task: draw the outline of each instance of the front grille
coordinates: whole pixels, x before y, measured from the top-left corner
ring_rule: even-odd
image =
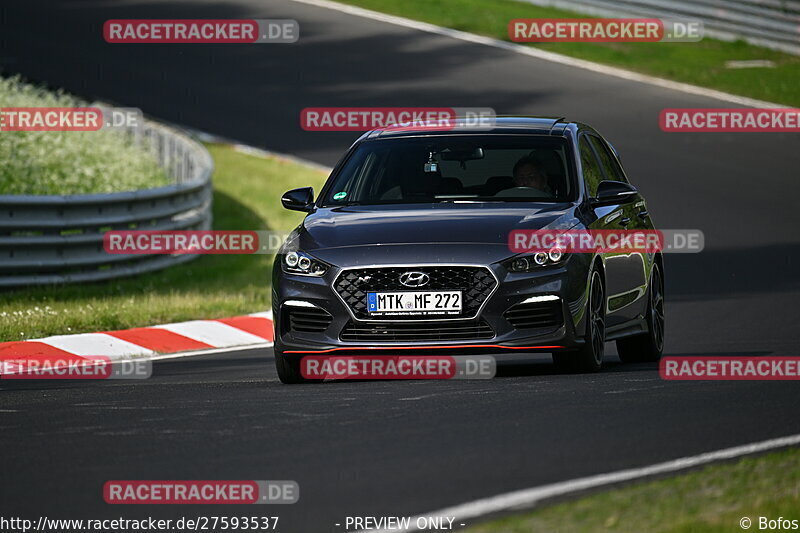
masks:
[[[320,308],[312,307],[286,307],[286,313],[290,331],[303,332],[322,332],[331,324],[333,317],[326,311]]]
[[[341,341],[389,342],[455,341],[460,340],[491,339],[495,334],[488,324],[482,320],[441,322],[435,324],[427,323],[404,323],[368,324],[357,324],[351,321],[345,326],[340,335]]]
[[[409,267],[384,267],[355,269],[343,271],[334,282],[334,288],[351,310],[356,318],[362,320],[370,318],[367,308],[367,292],[386,291],[419,291],[458,290],[462,291],[463,303],[461,315],[453,315],[452,318],[471,318],[476,316],[481,306],[498,284],[487,267],[445,266],[419,267],[407,266]],[[430,276],[430,280],[424,287],[410,288],[401,284],[399,279],[402,274],[410,271],[423,272]],[[389,320],[425,320],[424,316],[406,315],[408,316],[392,316]],[[387,318],[375,317],[373,319],[384,320]]]
[[[559,299],[554,301],[535,302],[524,304],[517,304],[509,308],[504,314],[504,318],[510,322],[514,328],[520,329],[533,328],[554,328],[559,327],[562,323],[562,311]]]

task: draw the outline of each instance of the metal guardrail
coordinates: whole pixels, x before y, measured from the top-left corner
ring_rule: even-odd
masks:
[[[211,228],[212,182],[213,160],[203,146],[177,130],[146,120],[143,125],[125,131],[137,144],[150,151],[175,183],[166,187],[115,193],[61,196],[0,195],[0,287],[106,280],[160,269],[193,259],[197,255],[132,255],[108,254],[103,247],[103,233],[109,230],[198,230]]]
[[[600,16],[646,17],[701,20],[704,24],[706,35],[726,40],[743,39],[753,44],[800,55],[800,0],[523,0],[536,5],[548,6]]]

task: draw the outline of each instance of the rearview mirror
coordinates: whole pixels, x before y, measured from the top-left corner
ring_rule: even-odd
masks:
[[[457,161],[462,162],[472,160],[484,159],[485,155],[483,150],[480,146],[470,149],[452,150],[448,149],[437,153],[442,161]]]
[[[596,196],[590,199],[590,203],[594,206],[600,206],[626,203],[635,199],[639,194],[637,189],[632,185],[626,182],[605,180],[598,184]]]
[[[314,196],[313,188],[309,187],[303,187],[287,191],[281,198],[281,202],[284,208],[297,211],[310,212],[313,210]]]

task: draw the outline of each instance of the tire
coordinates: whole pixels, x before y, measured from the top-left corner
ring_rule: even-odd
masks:
[[[310,381],[303,377],[300,371],[300,357],[288,357],[278,350],[274,350],[275,363],[278,376],[281,382],[285,384],[297,384]]]
[[[665,324],[664,315],[664,282],[660,267],[655,263],[653,270],[648,298],[648,308],[646,317],[648,329],[645,333],[617,340],[617,348],[620,359],[623,363],[644,362],[653,362],[659,360],[663,352]]]
[[[598,372],[602,367],[604,354],[605,334],[605,293],[601,273],[593,266],[590,274],[589,295],[587,306],[587,313],[585,341],[579,349],[553,353],[553,361],[559,369],[573,373],[585,373]]]

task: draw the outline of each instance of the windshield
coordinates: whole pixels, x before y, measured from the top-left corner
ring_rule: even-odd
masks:
[[[574,183],[568,162],[569,146],[565,139],[541,135],[506,136],[490,135],[471,135],[404,138],[363,142],[325,190],[320,206],[394,204],[448,202],[564,202],[573,198]]]

